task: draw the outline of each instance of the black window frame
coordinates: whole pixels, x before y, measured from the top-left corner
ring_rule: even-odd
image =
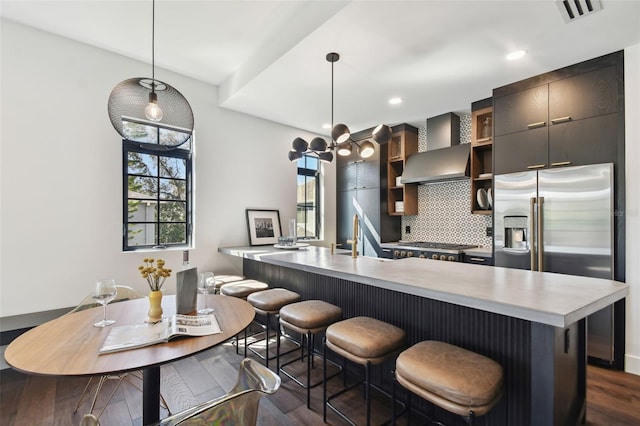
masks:
[[[122,154],[123,204],[123,241],[122,246],[124,252],[170,249],[192,249],[193,233],[193,157],[192,148],[193,140],[191,136],[185,145],[190,148],[186,149],[180,147],[170,148],[164,145],[153,143],[134,141],[123,139],[122,144]],[[128,179],[129,175],[129,152],[133,152],[156,156],[181,159],[185,160],[185,182],[186,186],[185,215],[185,243],[160,243],[161,238],[160,225],[164,223],[177,223],[175,222],[165,222],[161,220],[161,215],[157,214],[156,220],[152,222],[142,222],[136,221],[132,223],[148,223],[157,225],[156,240],[153,244],[129,246],[129,184]],[[167,201],[161,198],[159,191],[154,202]],[[157,178],[161,178],[159,172]]]
[[[296,178],[296,188],[298,184],[298,176],[315,177],[315,201],[316,205],[315,212],[315,227],[313,236],[307,236],[308,229],[306,228],[307,220],[302,221],[305,225],[305,237],[299,238],[309,240],[320,239],[321,227],[321,222],[320,177],[320,172],[321,162],[317,157],[309,155],[302,155],[304,156],[297,161],[298,164]],[[303,213],[306,219],[309,210],[305,205],[301,206],[298,202],[296,194],[296,220],[299,213]],[[307,159],[313,159],[317,165],[317,169],[312,169],[305,167]],[[297,221],[299,227],[300,225],[301,221]]]

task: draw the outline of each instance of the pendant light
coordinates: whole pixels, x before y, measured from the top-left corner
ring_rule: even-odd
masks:
[[[192,136],[194,125],[194,118],[192,109],[185,97],[177,90],[170,85],[155,79],[155,0],[152,0],[152,74],[151,78],[136,77],[125,80],[116,85],[109,96],[108,105],[108,112],[111,123],[123,139],[134,140],[138,137],[140,125],[146,125],[157,128],[171,130],[171,137],[159,138],[160,144],[166,149],[175,148],[185,143]]]
[[[158,104],[158,98],[155,90],[156,86],[155,73],[155,0],[152,0],[152,74],[151,91],[149,94],[149,102],[145,108],[145,116],[150,120],[155,122],[163,120],[163,112],[161,108]]]
[[[363,158],[370,158],[375,152],[375,145],[369,140],[359,143],[351,140],[351,132],[347,125],[342,123],[334,124],[334,63],[340,59],[340,54],[333,52],[326,54],[326,60],[331,63],[331,135],[332,141],[329,145],[323,138],[317,137],[312,140],[310,144],[300,137],[295,138],[292,144],[292,148],[288,154],[289,161],[295,161],[299,159],[304,155],[314,154],[322,161],[330,162],[334,159],[332,151],[336,151],[339,156],[348,156],[352,154],[354,144],[357,148],[358,155]],[[389,142],[391,135],[391,130],[389,126],[382,124],[375,128],[372,134],[372,138],[379,144]]]

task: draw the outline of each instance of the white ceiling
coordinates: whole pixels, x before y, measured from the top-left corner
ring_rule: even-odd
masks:
[[[622,49],[640,42],[640,0],[601,0],[603,10],[565,24],[554,0],[466,1],[449,0],[395,1],[286,1],[156,0],[155,55],[156,66],[193,77],[220,86],[219,106],[318,133],[326,133],[321,126],[331,121],[331,65],[324,59],[328,52],[337,51],[342,57],[335,65],[334,122],[346,122],[354,132],[383,123],[392,125],[404,122],[423,126],[425,118],[448,112],[469,112],[471,102],[491,96],[493,88]],[[0,14],[5,18],[140,60],[151,63],[151,0],[139,1],[59,1],[1,0]],[[514,49],[526,49],[529,55],[519,61],[507,62],[504,55]],[[395,95],[405,99],[401,105],[391,106],[386,101]],[[156,77],[162,81],[162,70],[157,69]]]

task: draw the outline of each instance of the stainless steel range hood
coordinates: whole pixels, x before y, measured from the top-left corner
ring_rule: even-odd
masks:
[[[465,179],[469,179],[469,164],[470,144],[460,144],[459,133],[459,117],[453,113],[448,113],[439,116],[427,119],[427,139],[428,151],[412,155],[407,159],[401,180],[402,183],[429,183]]]

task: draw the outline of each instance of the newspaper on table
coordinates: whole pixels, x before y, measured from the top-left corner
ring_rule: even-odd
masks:
[[[101,354],[109,353],[137,348],[167,342],[174,337],[179,336],[202,336],[221,333],[220,327],[214,314],[193,316],[185,315],[175,315],[168,319],[155,324],[141,324],[118,326],[112,327],[109,334],[99,352]]]

